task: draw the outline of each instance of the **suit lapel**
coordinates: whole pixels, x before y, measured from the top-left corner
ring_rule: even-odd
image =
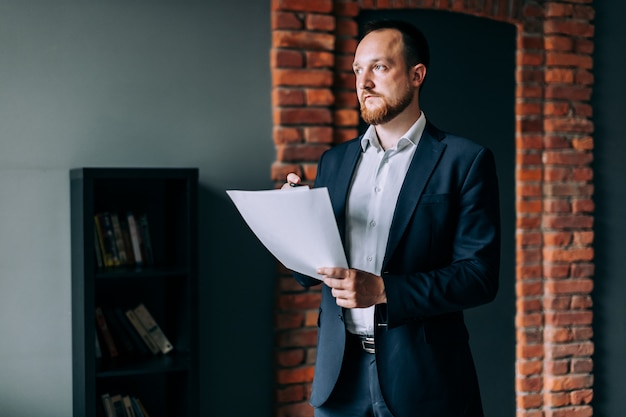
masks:
[[[347,197],[356,166],[362,151],[361,144],[362,135],[359,138],[351,143],[343,156],[334,185],[332,189],[330,197],[332,204],[334,213],[337,220],[338,229],[343,243],[345,244],[345,234],[346,230],[345,215]]]
[[[422,195],[426,185],[443,153],[446,146],[439,140],[443,137],[443,133],[438,130],[428,122],[414,155],[408,170],[399,195],[392,221],[383,264],[383,271],[384,271],[392,253],[394,252],[408,224]]]

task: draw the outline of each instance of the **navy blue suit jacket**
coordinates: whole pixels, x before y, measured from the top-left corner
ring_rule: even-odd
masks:
[[[494,158],[490,150],[467,139],[445,133],[428,123],[421,138],[401,189],[394,213],[382,269],[388,304],[377,305],[375,311],[376,358],[381,389],[387,405],[395,417],[478,417],[483,415],[478,385],[462,310],[492,301],[497,293],[500,255],[499,197]],[[345,344],[345,330],[342,308],[338,307],[328,287],[323,284],[319,320],[317,359],[311,401],[312,406],[320,406],[327,400],[335,385],[341,368]],[[345,208],[351,180],[362,151],[359,138],[336,146],[324,154],[319,162],[315,187],[327,187],[341,236],[345,240]],[[319,284],[319,280],[296,274],[296,279],[304,286]]]

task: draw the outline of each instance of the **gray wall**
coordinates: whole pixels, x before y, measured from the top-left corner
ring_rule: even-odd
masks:
[[[269,53],[270,45],[270,1],[166,0],[144,1],[0,0],[0,318],[0,402],[3,417],[66,417],[71,415],[71,368],[69,194],[68,169],[81,166],[198,166],[201,172],[200,209],[201,281],[200,306],[202,416],[271,416],[273,392],[272,349],[273,261],[250,235],[223,192],[228,188],[261,189],[270,187],[268,170],[274,158],[271,130]],[[623,376],[626,372],[623,347],[626,343],[626,280],[623,271],[626,229],[625,165],[626,149],[622,126],[626,91],[623,77],[626,4],[617,0],[596,1],[595,112],[596,287],[594,297],[596,356],[594,414],[603,417],[619,415],[623,412]]]
[[[223,190],[231,188],[262,189],[270,187],[269,172],[275,153],[272,140],[269,56],[270,44],[270,1],[157,1],[1,0],[0,5],[0,318],[0,415],[15,417],[66,417],[72,415],[69,184],[69,168],[84,166],[195,166],[200,168],[201,280],[200,304],[202,416],[266,415],[271,414],[273,263],[237,218]]]

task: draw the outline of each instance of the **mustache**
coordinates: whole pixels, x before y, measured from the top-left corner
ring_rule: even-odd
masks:
[[[382,95],[374,91],[365,91],[367,92],[363,92],[360,97],[361,97],[361,101],[363,101],[368,97],[382,97]]]

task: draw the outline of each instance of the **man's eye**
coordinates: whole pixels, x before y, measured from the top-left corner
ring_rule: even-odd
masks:
[[[355,74],[360,74],[362,73],[362,69],[358,68],[355,68],[354,71]]]
[[[377,70],[383,70],[385,69],[384,65],[378,64],[374,66],[374,69]]]

